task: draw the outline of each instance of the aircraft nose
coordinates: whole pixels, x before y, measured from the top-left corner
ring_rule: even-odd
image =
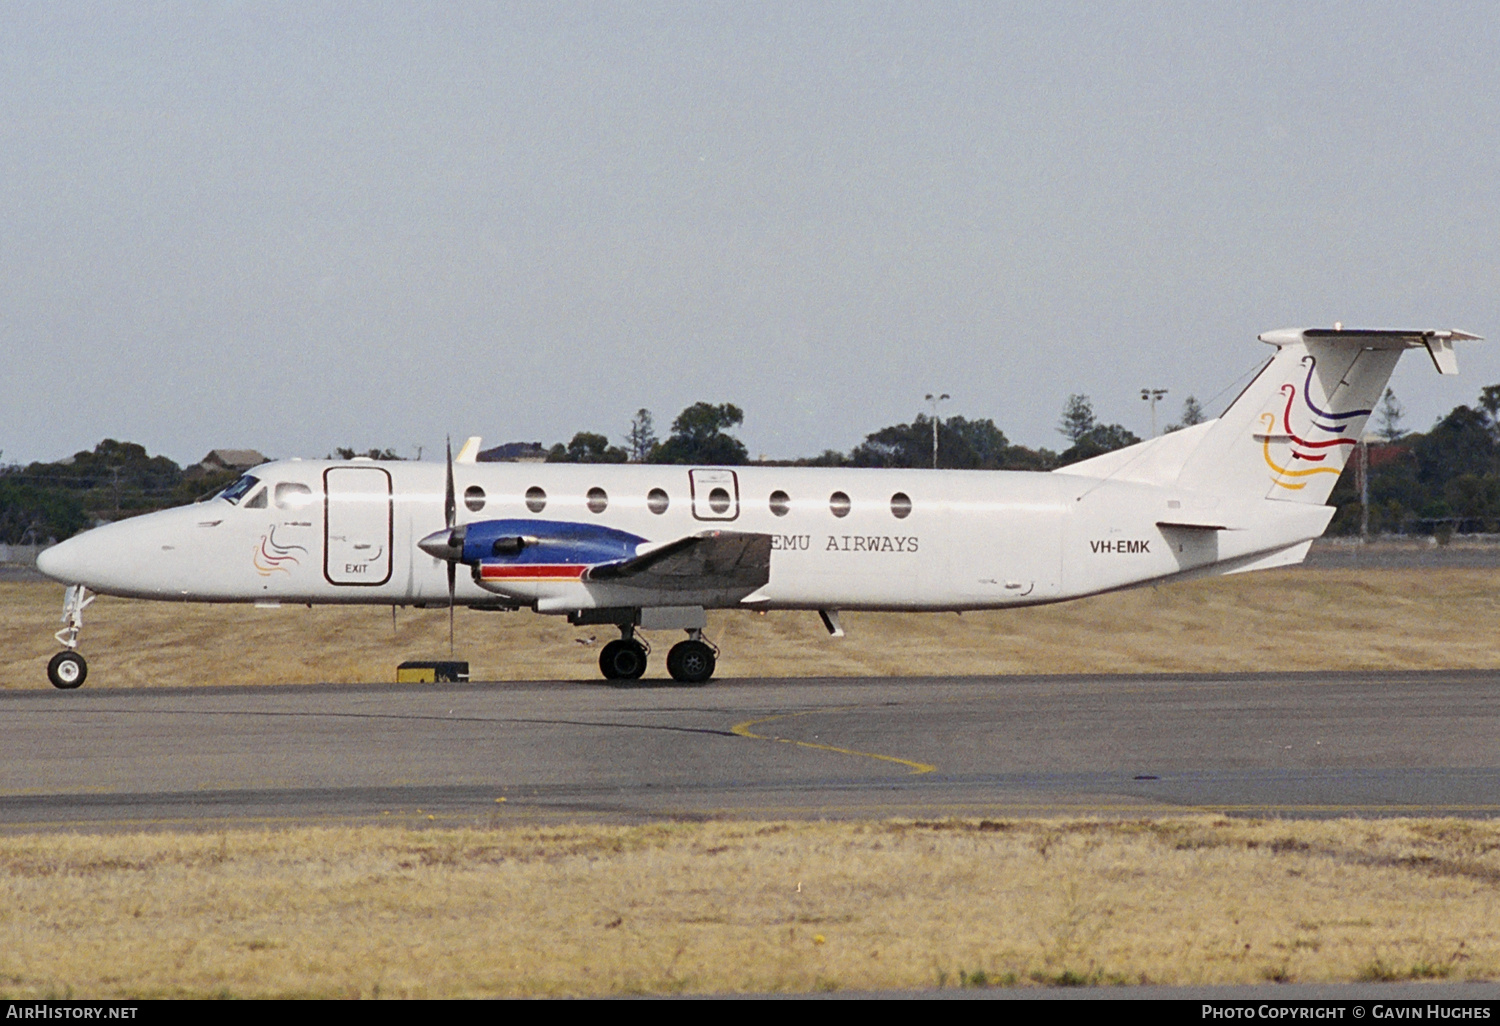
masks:
[[[43,550],[38,554],[36,566],[41,573],[64,584],[82,583],[85,567],[84,550],[87,544],[79,538],[73,538]]]

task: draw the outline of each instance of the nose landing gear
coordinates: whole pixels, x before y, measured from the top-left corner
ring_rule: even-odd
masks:
[[[49,680],[54,687],[65,690],[76,689],[83,684],[87,676],[87,663],[83,656],[77,652],[78,636],[82,627],[82,610],[97,597],[88,595],[86,588],[81,585],[73,585],[66,588],[62,620],[64,627],[55,634],[56,640],[66,648],[53,656],[48,665],[47,672]]]
[[[67,690],[79,688],[87,678],[87,664],[83,656],[73,651],[62,651],[53,656],[48,665],[47,672],[49,680],[55,688]]]

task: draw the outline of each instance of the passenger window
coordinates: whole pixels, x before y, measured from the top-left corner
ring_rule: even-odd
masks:
[[[835,491],[830,498],[830,509],[834,516],[841,518],[847,516],[851,510],[852,504],[849,496],[841,491]]]
[[[647,506],[652,513],[657,515],[664,514],[668,509],[670,500],[668,494],[660,488],[652,488],[647,495]]]
[[[245,508],[260,509],[267,508],[268,503],[267,500],[268,494],[266,489],[262,488],[255,493],[250,499],[245,502]]]
[[[292,482],[283,482],[275,485],[275,503],[278,508],[285,509],[298,509],[311,504],[314,500],[311,488],[304,484]]]
[[[546,508],[547,498],[545,491],[537,486],[531,486],[525,494],[525,504],[532,513],[540,513]]]
[[[471,485],[464,490],[464,502],[467,509],[472,512],[480,512],[486,504],[486,495],[483,489],[476,485]]]
[[[910,515],[913,507],[910,497],[906,493],[898,492],[891,497],[891,514],[898,519],[903,519]]]
[[[708,499],[709,507],[717,514],[723,514],[729,510],[731,503],[731,499],[728,491],[721,487],[714,487],[710,492]]]
[[[608,496],[604,489],[597,487],[593,487],[587,492],[586,501],[587,508],[594,514],[599,514],[605,511],[608,505]]]
[[[788,494],[780,490],[772,492],[769,498],[769,506],[772,513],[776,516],[781,517],[788,514],[790,510],[790,500]]]

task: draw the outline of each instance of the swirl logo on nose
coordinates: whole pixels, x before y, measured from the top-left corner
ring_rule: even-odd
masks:
[[[292,553],[300,552],[306,555],[307,551],[304,546],[280,544],[275,539],[275,528],[271,527],[260,539],[253,554],[253,565],[261,576],[268,577],[277,572],[290,574],[290,566],[300,565],[300,560]]]

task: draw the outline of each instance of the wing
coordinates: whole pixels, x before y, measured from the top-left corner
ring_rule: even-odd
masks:
[[[746,595],[769,582],[771,536],[767,534],[721,531],[710,531],[669,542],[644,554],[629,559],[591,566],[582,579],[591,582],[607,582],[665,591],[743,591]]]

